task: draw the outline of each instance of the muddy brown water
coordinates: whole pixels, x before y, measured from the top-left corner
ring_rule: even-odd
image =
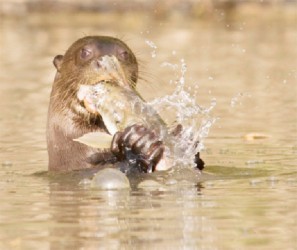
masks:
[[[105,16],[77,14],[73,16],[51,15],[33,15],[22,18],[6,18],[1,20],[0,43],[0,112],[0,249],[296,249],[297,168],[297,107],[296,94],[297,36],[295,27],[282,19],[278,23],[239,21],[229,25],[182,19],[154,21],[145,16]],[[47,108],[54,71],[52,60],[56,54],[63,53],[74,40],[89,34],[116,36],[125,40],[140,59],[140,68],[142,79],[139,84],[139,91],[148,99],[170,93],[175,88],[169,81],[178,79],[179,72],[160,65],[164,62],[180,65],[180,60],[184,59],[187,65],[186,86],[197,91],[195,98],[201,106],[208,107],[213,99],[217,104],[209,115],[218,118],[204,142],[205,148],[201,154],[207,165],[206,172],[212,176],[195,185],[181,185],[117,191],[104,191],[94,190],[81,185],[70,175],[48,176],[45,130]],[[152,41],[158,48],[154,49],[147,44],[146,40]]]

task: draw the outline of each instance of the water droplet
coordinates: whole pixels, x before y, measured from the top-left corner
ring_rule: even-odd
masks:
[[[240,93],[236,94],[232,99],[231,97],[230,105],[231,107],[235,107],[237,104],[241,104],[240,100],[244,95],[243,93]]]
[[[155,58],[156,56],[156,52],[157,46],[151,41],[147,40],[145,41],[147,45],[148,45],[153,49],[151,53],[152,58]]]
[[[178,69],[178,65],[177,64],[173,64],[168,62],[163,62],[161,65],[161,67],[168,67],[174,69],[172,70],[177,70]]]

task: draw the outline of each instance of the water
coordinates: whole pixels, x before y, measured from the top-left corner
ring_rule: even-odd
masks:
[[[173,167],[187,167],[191,166],[195,169],[195,155],[204,148],[204,139],[208,136],[210,128],[214,123],[216,119],[210,116],[211,110],[215,107],[216,103],[214,98],[209,107],[205,108],[200,107],[200,105],[196,103],[194,96],[198,92],[191,93],[185,89],[185,80],[187,68],[185,61],[181,58],[180,67],[180,75],[179,79],[175,81],[175,88],[172,94],[163,96],[165,97],[156,98],[147,104],[151,105],[159,114],[164,110],[171,113],[175,119],[173,124],[167,125],[174,128],[177,124],[182,125],[182,130],[177,141],[174,137],[171,143],[173,146],[167,154],[173,159]],[[169,66],[178,71],[178,65],[173,65],[167,62],[161,64],[164,65]]]
[[[296,89],[297,39],[294,25],[288,22],[285,16],[280,16],[278,22],[247,20],[234,22],[229,28],[224,25],[185,19],[173,19],[169,21],[154,21],[146,16],[123,15],[118,23],[119,16],[76,15],[71,17],[62,15],[39,15],[35,14],[21,19],[6,18],[1,20],[0,53],[0,106],[1,110],[0,123],[0,197],[0,249],[199,249],[296,249],[296,188],[297,144]],[[183,90],[194,96],[196,104],[206,110],[211,107],[210,116],[215,120],[203,141],[202,158],[207,164],[205,176],[201,177],[202,182],[195,186],[191,181],[191,172],[177,172],[169,174],[167,185],[152,185],[120,191],[101,191],[88,188],[87,185],[79,184],[81,176],[75,173],[56,176],[47,174],[47,158],[45,138],[46,115],[51,86],[54,76],[53,57],[64,52],[73,41],[87,34],[113,35],[124,39],[140,59],[141,80],[138,89],[148,101],[173,94],[181,74],[181,59],[187,66]],[[168,122],[174,122],[175,116],[170,112],[162,110]],[[146,40],[152,41],[157,48],[154,58],[151,53],[155,49],[147,45]],[[149,178],[155,181],[165,176],[155,174]],[[178,66],[166,67],[166,63]],[[266,135],[258,137],[254,133]]]

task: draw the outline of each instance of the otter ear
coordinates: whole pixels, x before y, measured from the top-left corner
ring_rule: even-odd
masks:
[[[58,72],[60,71],[61,66],[63,59],[63,55],[59,55],[55,56],[55,57],[53,61],[53,63]]]

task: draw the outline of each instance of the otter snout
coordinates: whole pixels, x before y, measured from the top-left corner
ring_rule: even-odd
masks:
[[[110,81],[117,82],[117,84],[123,86],[121,87],[125,87],[129,86],[129,82],[127,81],[126,76],[124,72],[124,70],[120,62],[116,56],[112,55],[105,55],[93,61],[93,66],[98,76],[97,82],[100,81]]]

